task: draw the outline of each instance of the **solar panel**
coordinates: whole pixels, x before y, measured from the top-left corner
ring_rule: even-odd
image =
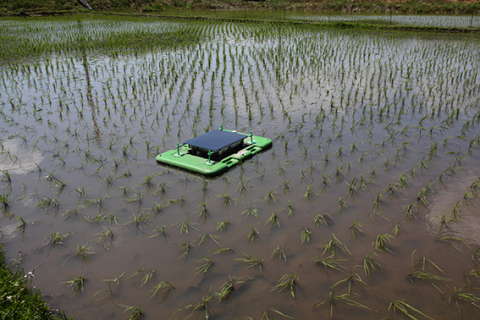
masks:
[[[211,150],[212,152],[216,152],[226,147],[242,140],[248,136],[232,132],[220,130],[216,129],[209,132],[188,140],[183,143],[185,144],[207,150]]]

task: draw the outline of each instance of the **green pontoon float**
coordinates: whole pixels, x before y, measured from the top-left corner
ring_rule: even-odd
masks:
[[[182,143],[177,143],[177,149],[168,151],[157,155],[156,159],[159,163],[180,168],[211,177],[219,174],[240,163],[258,153],[272,146],[271,139],[253,135],[253,133],[247,134],[221,128],[213,130]]]

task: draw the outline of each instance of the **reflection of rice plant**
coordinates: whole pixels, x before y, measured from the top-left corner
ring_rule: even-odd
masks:
[[[285,291],[289,291],[293,298],[295,298],[295,286],[297,285],[298,281],[298,277],[296,273],[294,274],[286,274],[281,277],[279,281],[279,284],[275,286],[270,290],[272,291],[277,290],[280,292]]]

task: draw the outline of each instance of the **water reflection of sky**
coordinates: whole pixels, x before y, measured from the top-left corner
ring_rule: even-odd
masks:
[[[35,151],[28,148],[22,146],[22,140],[16,138],[12,138],[2,142],[3,150],[0,154],[1,159],[0,164],[0,170],[6,170],[10,173],[25,174],[32,170],[36,169],[36,164],[40,164],[43,158],[43,156],[39,150]]]

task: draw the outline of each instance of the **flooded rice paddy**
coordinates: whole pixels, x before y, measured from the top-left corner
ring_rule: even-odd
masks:
[[[419,319],[471,319],[479,316],[478,298],[480,250],[478,200],[480,184],[478,123],[480,119],[480,48],[477,36],[328,30],[307,26],[295,27],[266,24],[218,23],[76,16],[56,19],[2,20],[0,80],[1,196],[1,229],[8,259],[26,271],[34,271],[33,285],[41,289],[53,308],[60,308],[77,319],[129,319],[142,312],[143,319],[313,319],[317,318],[356,319],[406,318],[402,311]],[[271,138],[274,146],[216,179],[207,179],[155,163],[155,156],[190,138],[221,126]]]

